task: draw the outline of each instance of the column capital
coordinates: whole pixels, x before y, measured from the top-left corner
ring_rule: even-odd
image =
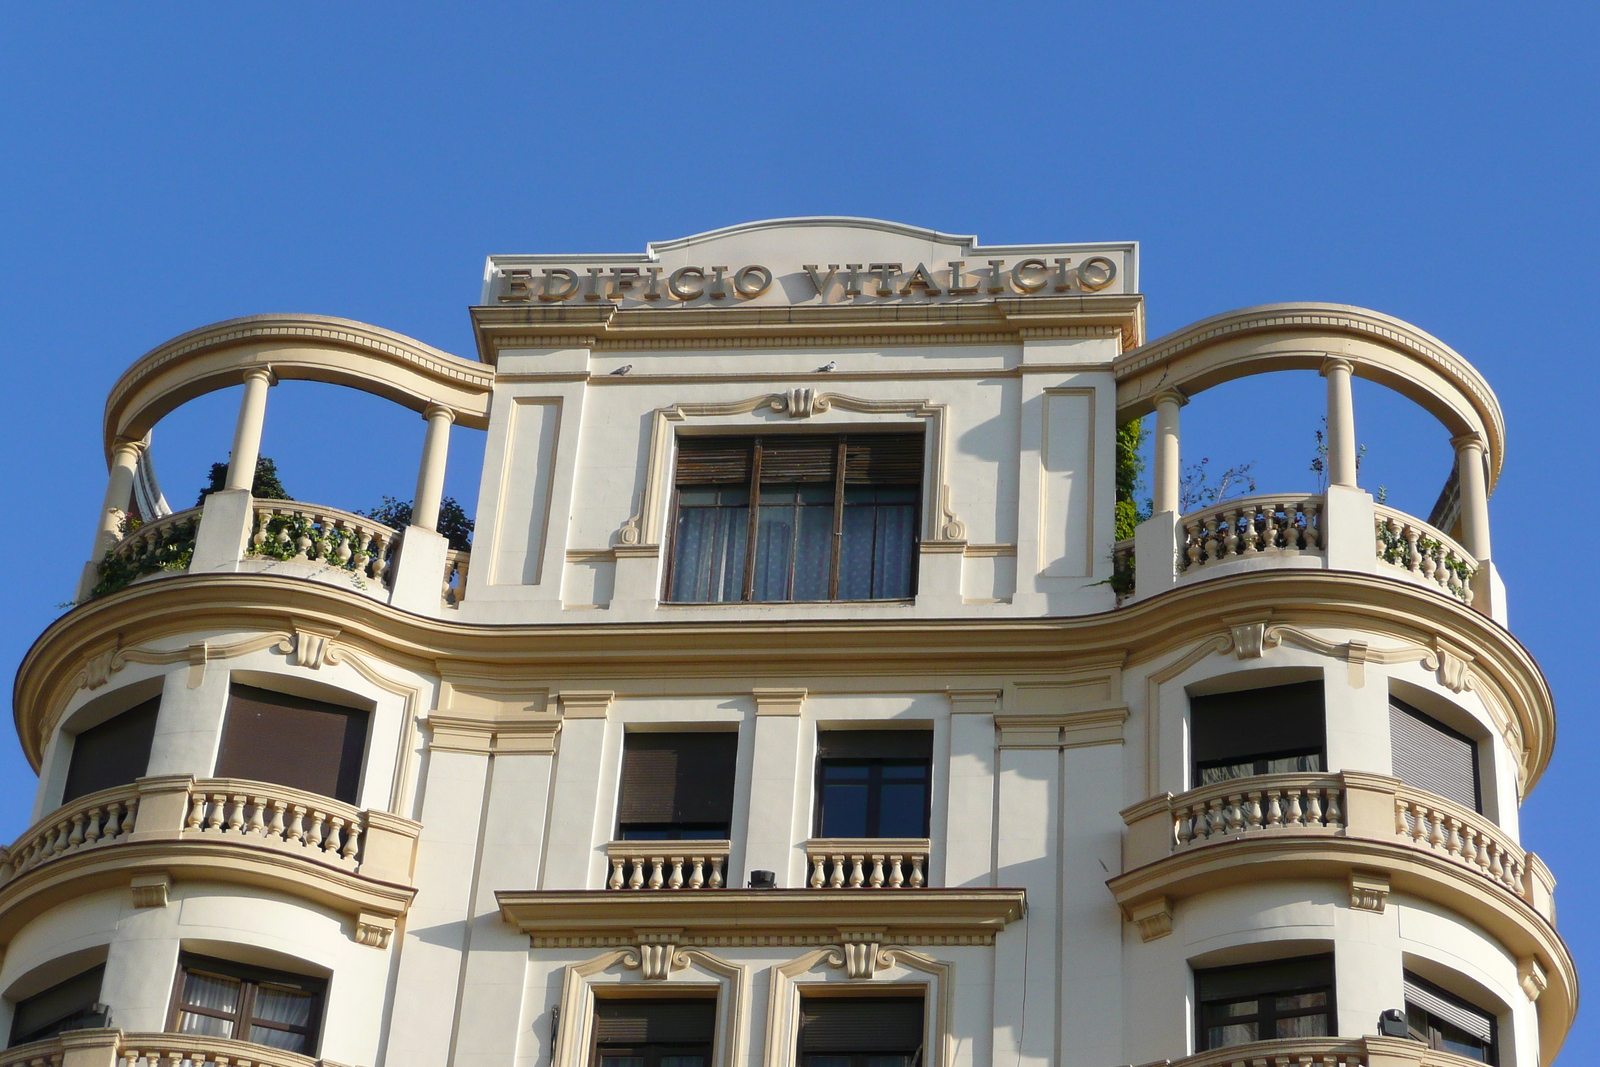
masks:
[[[1475,449],[1481,452],[1485,450],[1485,443],[1482,435],[1475,431],[1470,431],[1450,437],[1450,444],[1458,453],[1468,450]]]
[[[1158,407],[1165,403],[1174,403],[1179,407],[1186,406],[1190,399],[1178,387],[1171,387],[1155,394],[1152,399],[1154,404]]]
[[[452,425],[456,419],[456,412],[448,406],[436,403],[430,403],[422,410],[422,417],[430,422],[437,417],[445,416]]]
[[[1340,356],[1327,356],[1319,367],[1319,374],[1325,377],[1334,371],[1342,371],[1348,373],[1353,371],[1354,365],[1350,360]]]
[[[149,447],[149,439],[148,434],[146,437],[137,439],[118,436],[114,439],[111,450],[114,457],[118,453],[126,452],[141,456]]]
[[[269,364],[247,368],[243,373],[243,382],[249,382],[253,380],[264,380],[269,387],[278,384],[278,378]]]

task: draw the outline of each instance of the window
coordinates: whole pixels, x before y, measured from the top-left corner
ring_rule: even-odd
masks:
[[[1198,1050],[1219,1049],[1261,1040],[1334,1035],[1333,956],[1326,955],[1273,962],[1196,971],[1196,990],[1200,1004]]]
[[[618,840],[723,839],[729,837],[732,813],[737,734],[730,732],[702,732],[698,733],[629,733],[625,735],[618,820]]]
[[[782,435],[748,438],[682,436],[679,440],[668,601],[689,603],[753,601],[762,602],[900,599],[913,596],[924,435],[918,434]]]
[[[356,804],[366,740],[368,714],[364,711],[234,683],[231,690],[215,773],[218,777],[246,779],[282,785]]]
[[[707,998],[687,1000],[645,999],[598,999],[595,1005],[593,1066],[598,1067],[710,1067],[715,1030],[716,1000]]]
[[[836,730],[819,732],[819,747],[817,836],[832,838],[924,838],[928,836],[931,769],[932,733],[926,730]]]
[[[1472,739],[1449,728],[1407,704],[1391,698],[1390,713],[1392,755],[1394,775],[1408,784],[1431,792],[1477,812],[1482,812],[1476,743]]]
[[[8,1048],[51,1037],[68,1030],[107,1025],[107,1012],[103,1004],[99,1004],[104,968],[103,963],[18,1002],[14,1008]]]
[[[157,696],[79,733],[75,736],[62,800],[63,804],[90,793],[131,783],[146,773],[161,699]]]
[[[1448,1052],[1486,1064],[1497,1064],[1497,1023],[1494,1016],[1410,972],[1404,974],[1407,1022],[1412,1038],[1425,1043],[1432,1049]]]
[[[168,1030],[173,1032],[241,1040],[314,1057],[326,988],[324,980],[184,953],[181,957]]]
[[[1190,698],[1190,739],[1193,764],[1191,784],[1193,788],[1239,778],[1272,773],[1315,772],[1325,771],[1323,686],[1321,680]]]
[[[923,1042],[924,1008],[922,997],[803,997],[800,1010],[799,1067],[911,1067],[920,1062]]]

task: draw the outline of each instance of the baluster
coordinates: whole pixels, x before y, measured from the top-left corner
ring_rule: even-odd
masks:
[[[1410,805],[1408,801],[1400,797],[1396,797],[1395,804],[1395,835],[1400,836],[1408,836],[1410,832],[1408,817]]]
[[[923,865],[927,855],[920,853],[913,853],[911,857],[912,867],[912,873],[908,884],[912,888],[921,888],[924,884],[924,878]]]
[[[53,841],[53,852],[59,854],[66,851],[71,830],[71,823],[67,820],[62,820],[57,825],[55,837]]]
[[[611,857],[612,871],[608,883],[608,889],[617,890],[621,888],[623,884],[623,875],[622,873],[623,861],[621,857]]]
[[[809,883],[813,888],[820,888],[824,883],[825,876],[824,871],[824,858],[822,854],[814,854],[811,858],[813,867]]]
[[[200,828],[205,815],[206,807],[206,798],[204,793],[200,792],[191,793],[190,808],[185,824],[185,829],[190,830]]]
[[[1506,870],[1505,885],[1520,897],[1525,893],[1525,867],[1522,861],[1513,857]]]
[[[140,804],[139,798],[135,796],[127,801],[125,807],[125,816],[123,820],[120,833],[123,837],[134,831]]]
[[[463,554],[458,561],[456,571],[456,603],[458,607],[464,602],[471,556]]]
[[[85,814],[78,813],[73,816],[66,848],[75,850],[83,843],[85,828]]]
[[[889,873],[888,884],[890,888],[898,888],[902,886],[904,881],[902,869],[903,855],[889,855]]]
[[[266,798],[257,796],[249,798],[249,816],[243,832],[248,835],[265,836],[266,831],[265,818]]]
[[[872,866],[869,883],[872,888],[880,888],[884,884],[885,876],[883,865],[884,858],[882,854],[875,854],[870,857]]]
[[[1487,872],[1489,866],[1487,849],[1490,835],[1486,832],[1481,831],[1476,834],[1475,850],[1473,856],[1474,864]]]
[[[289,806],[290,817],[286,828],[283,837],[286,842],[299,844],[304,841],[306,834],[303,821],[308,809],[303,805],[294,804]]]
[[[1187,806],[1179,808],[1174,814],[1174,833],[1178,848],[1184,847],[1193,839],[1194,833]]]
[[[266,836],[275,841],[283,841],[286,832],[285,813],[288,806],[287,801],[273,800],[271,804],[272,817],[265,829]]]
[[[1305,824],[1302,800],[1303,790],[1296,788],[1286,790],[1289,803],[1286,815],[1286,824],[1290,826],[1299,826]]]
[[[244,809],[246,800],[246,796],[234,794],[224,798],[227,808],[227,829],[232,832],[239,833],[244,824]]]
[[[1220,516],[1215,514],[1202,519],[1202,527],[1205,531],[1204,553],[1206,561],[1217,561],[1220,557]]]
[[[300,526],[300,533],[295,539],[296,554],[292,558],[296,561],[310,562],[310,550],[313,544],[310,534],[310,525],[303,520]],[[317,521],[315,517],[312,521]]]
[[[1263,816],[1261,804],[1262,792],[1257,790],[1247,793],[1246,812],[1246,830],[1258,830],[1262,828],[1263,822]]]
[[[1408,570],[1414,573],[1419,573],[1422,556],[1418,547],[1420,531],[1408,522],[1403,529],[1403,535],[1406,543],[1405,564]]]
[[[648,859],[650,870],[647,885],[649,889],[654,890],[661,888],[663,884],[663,857],[653,856]]]
[[[1281,790],[1271,789],[1267,791],[1268,804],[1264,824],[1265,828],[1278,828],[1284,825],[1283,812],[1280,802]]]
[[[1304,501],[1301,506],[1305,520],[1302,532],[1305,550],[1309,552],[1320,551],[1320,530],[1316,523],[1318,515],[1318,504],[1314,501]]]
[[[352,546],[353,533],[342,518],[335,525],[335,534],[337,538],[337,544],[336,561],[340,567],[347,567],[353,554]]]
[[[1499,842],[1495,841],[1490,844],[1490,858],[1489,873],[1497,881],[1505,881],[1505,855]]]
[[[1227,826],[1225,817],[1222,810],[1223,806],[1223,799],[1219,797],[1211,800],[1208,807],[1208,836],[1224,836],[1227,832]]]
[[[1200,527],[1198,523],[1192,522],[1185,522],[1184,529],[1186,546],[1185,553],[1188,562],[1186,566],[1198,566],[1202,561],[1203,549],[1199,533]]]
[[[358,817],[351,819],[347,825],[344,843],[340,851],[341,859],[351,860],[358,854],[363,828]]]
[[[375,539],[378,545],[372,566],[372,577],[381,584],[385,583],[387,573],[389,566],[389,548],[393,538],[385,529],[375,532]]]
[[[88,844],[92,845],[101,838],[101,818],[104,810],[97,805],[90,808],[87,814],[87,823],[83,840]]]
[[[690,858],[691,870],[687,885],[692,889],[697,889],[703,886],[704,882],[703,866],[704,868],[704,857],[695,856]]]
[[[1226,831],[1230,834],[1242,833],[1245,828],[1245,817],[1244,808],[1245,798],[1243,794],[1229,794],[1225,811],[1227,822]]]
[[[1445,817],[1443,813],[1437,810],[1430,811],[1431,819],[1431,825],[1429,837],[1429,845],[1437,850],[1445,845],[1447,838],[1445,827]]]
[[[123,819],[124,805],[119,801],[112,801],[107,805],[105,823],[102,835],[105,839],[109,840],[125,834],[121,824],[126,820]]]
[[[255,510],[255,527],[254,532],[250,540],[251,546],[250,554],[261,555],[263,546],[267,537],[267,513],[259,508]]]
[[[722,887],[723,883],[722,866],[724,859],[722,856],[711,856],[711,874],[708,883],[708,887],[713,889]]]
[[[304,843],[307,849],[316,850],[321,848],[323,841],[323,826],[325,815],[322,811],[313,808],[308,810],[312,820],[311,825],[305,834]]]
[[[845,873],[845,857],[841,855],[833,855],[831,859],[832,863],[832,870],[829,881],[830,888],[840,888],[844,883]]]
[[[631,868],[628,884],[629,888],[635,890],[642,888],[644,881],[644,875],[643,870],[644,860],[642,856],[629,857]]]
[[[1239,548],[1238,519],[1241,513],[1240,509],[1235,508],[1227,511],[1224,521],[1225,536],[1223,541],[1225,555],[1232,557],[1239,554]]]
[[[866,857],[862,854],[855,854],[850,856],[851,863],[848,883],[851,888],[859,888],[865,883],[864,861]]]
[[[681,888],[684,882],[682,869],[683,865],[683,858],[677,856],[669,858],[672,866],[670,876],[667,881],[667,886],[672,889],[676,889]]]
[[[339,846],[341,842],[341,833],[345,827],[346,821],[342,816],[330,815],[328,829],[321,846],[324,853],[333,853],[337,856]]]
[[[1340,804],[1340,789],[1336,787],[1331,787],[1327,790],[1326,797],[1327,803],[1324,817],[1325,825],[1333,829],[1340,829],[1344,826]]]
[[[1318,788],[1311,788],[1306,791],[1307,803],[1305,815],[1305,821],[1307,826],[1322,826],[1324,816],[1321,797],[1322,791]]]

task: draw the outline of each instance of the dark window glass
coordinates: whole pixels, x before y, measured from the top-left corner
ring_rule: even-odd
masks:
[[[817,836],[832,838],[920,838],[928,836],[931,772],[931,731],[896,730],[892,731],[827,731],[819,734],[818,801]]]
[[[1334,1035],[1333,956],[1325,955],[1265,963],[1196,971],[1196,988],[1200,1004],[1198,1050],[1219,1049],[1261,1040]]]
[[[1411,1036],[1433,1048],[1487,1064],[1497,1064],[1497,1021],[1493,1015],[1407,971],[1404,976],[1407,1018]]]
[[[625,734],[617,838],[624,840],[679,839],[721,839],[729,837],[733,802],[737,734],[730,732],[701,732],[693,733],[631,733]]]
[[[918,1061],[923,1041],[924,1007],[921,997],[837,997],[802,998],[799,1048],[801,1067],[910,1067]]]
[[[1428,791],[1475,811],[1481,812],[1481,794],[1478,770],[1477,744],[1470,738],[1453,730],[1405,703],[1391,699],[1390,714],[1392,757],[1395,776],[1408,784]]]
[[[246,779],[282,785],[356,804],[366,741],[368,714],[364,711],[234,683],[231,690],[215,773],[218,777]]]
[[[1192,788],[1259,774],[1321,771],[1326,769],[1323,682],[1308,682],[1190,698],[1190,738],[1192,758]]]
[[[593,1067],[710,1067],[716,1022],[716,1001],[709,999],[679,1000],[642,999],[638,1000],[602,999],[595,1002]]]
[[[181,955],[168,1031],[240,1040],[314,1057],[326,988],[325,980],[186,954]]]
[[[103,1005],[99,1004],[104,968],[103,963],[15,1004],[8,1047],[45,1039],[68,1030],[105,1025],[107,1020]]]
[[[909,598],[914,594],[923,440],[922,434],[862,434],[848,436],[688,437],[678,440],[677,491],[667,599],[674,602],[789,602]]]
[[[75,735],[62,803],[93,792],[131,783],[146,774],[160,702],[157,696]]]

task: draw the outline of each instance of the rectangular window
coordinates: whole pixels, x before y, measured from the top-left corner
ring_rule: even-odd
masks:
[[[607,999],[595,1002],[593,1067],[710,1067],[716,1022],[716,1001],[708,998],[678,1000],[656,999]]]
[[[1391,698],[1390,713],[1392,755],[1394,775],[1408,784],[1428,791],[1477,812],[1482,812],[1478,764],[1477,744],[1470,738],[1453,730],[1409,705]]]
[[[84,730],[75,735],[62,804],[87,794],[131,783],[146,773],[161,699],[156,696],[93,727]]]
[[[1326,955],[1197,971],[1195,976],[1199,1010],[1198,1050],[1220,1049],[1262,1040],[1334,1035],[1333,956]]]
[[[836,730],[819,732],[816,836],[828,838],[926,838],[929,832],[932,732],[927,730]]]
[[[357,800],[367,734],[368,712],[240,684],[232,684],[215,772],[218,777],[244,779],[283,785],[354,804]]]
[[[725,839],[730,836],[737,743],[736,732],[650,733],[625,733],[617,834],[619,840]]]
[[[14,1008],[8,1048],[51,1037],[68,1030],[107,1025],[107,1015],[104,1005],[99,1004],[104,968],[103,963],[18,1002]]]
[[[778,435],[748,438],[680,437],[667,600],[684,603],[905,599],[914,595],[924,435],[916,434]]]
[[[920,1061],[924,1030],[924,1006],[922,997],[803,997],[800,1006],[799,1067],[911,1067]]]
[[[1447,1052],[1486,1064],[1497,1064],[1497,1022],[1494,1016],[1410,972],[1404,972],[1404,983],[1407,1019],[1411,1037],[1427,1044],[1429,1048]]]
[[[168,1027],[171,1032],[235,1039],[314,1057],[327,984],[324,980],[184,953],[181,957]]]
[[[1257,775],[1273,773],[1316,772],[1326,770],[1323,684],[1321,680],[1190,698],[1191,788]]]

